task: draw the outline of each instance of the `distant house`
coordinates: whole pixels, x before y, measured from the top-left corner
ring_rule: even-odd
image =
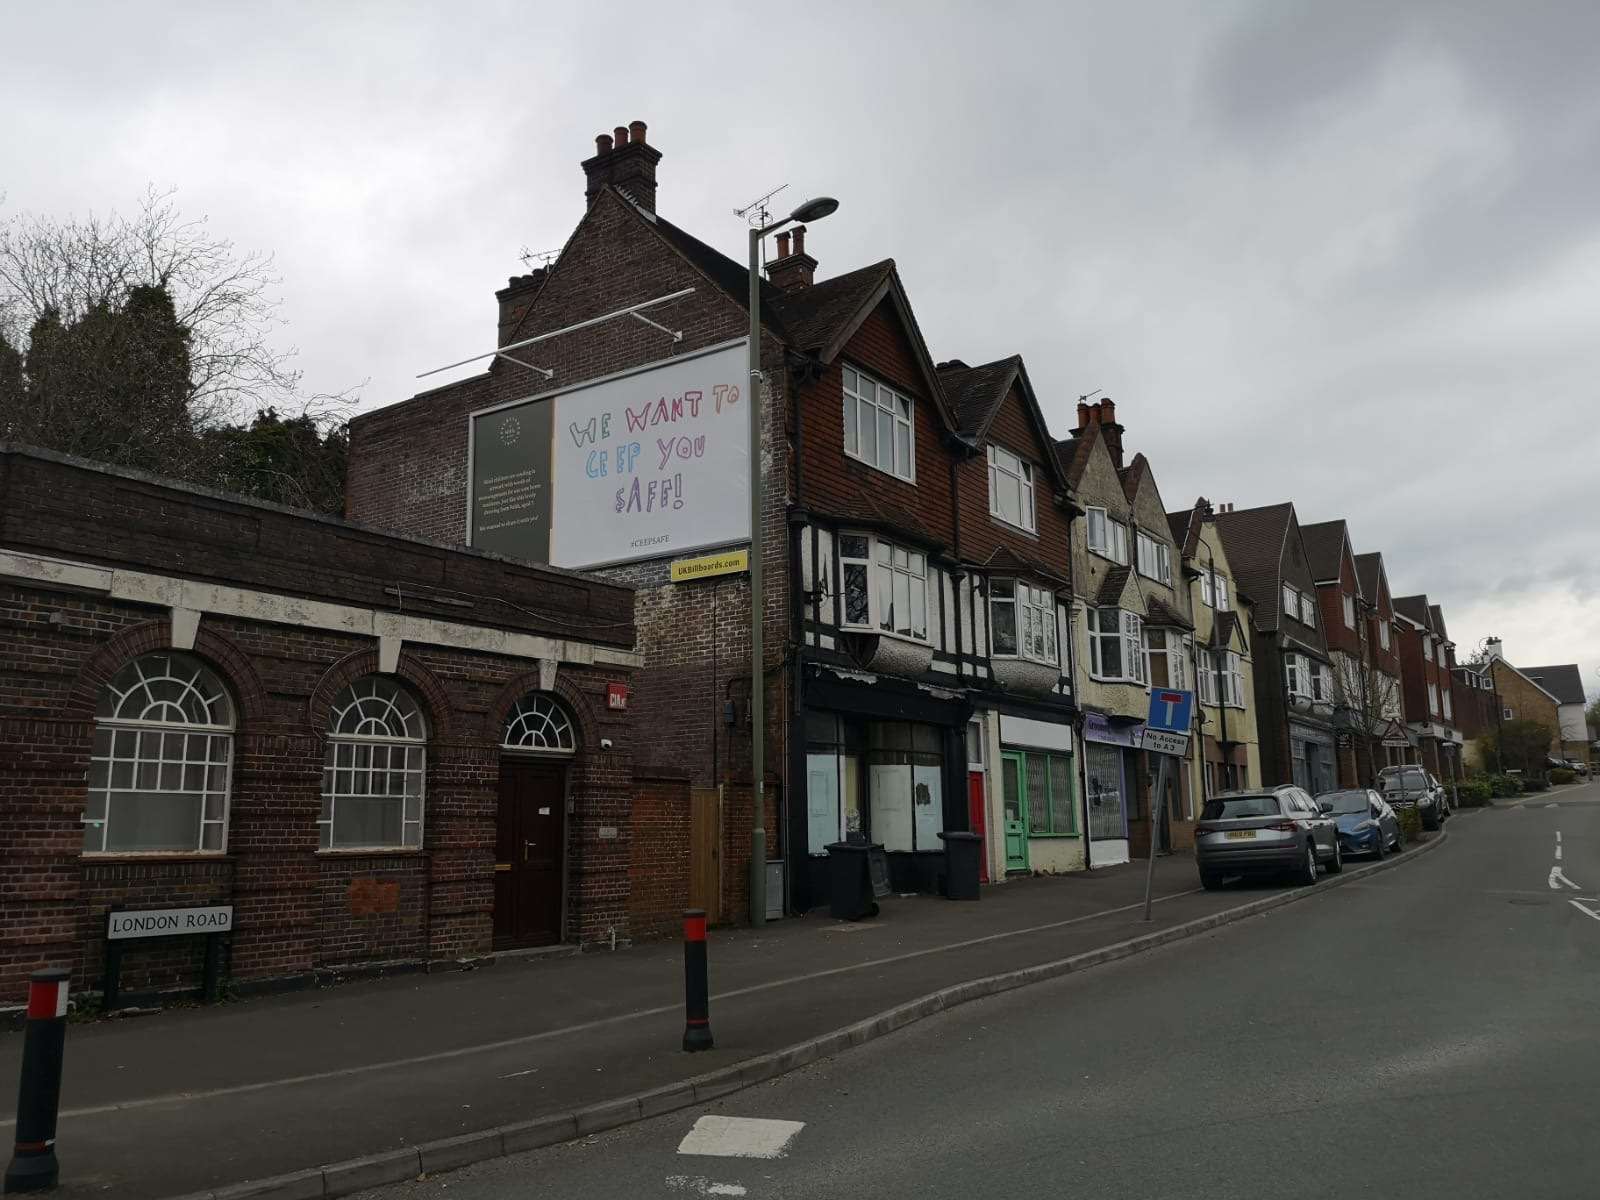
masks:
[[[1454,644],[1449,638],[1441,610],[1424,593],[1395,599],[1395,609],[1400,618],[1403,697],[1408,729],[1418,740],[1420,761],[1441,780],[1452,780],[1464,774],[1461,753],[1463,736],[1456,726],[1453,691]]]
[[[1486,644],[1487,668],[1500,704],[1500,723],[1516,720],[1531,720],[1546,725],[1552,732],[1551,753],[1561,745],[1560,702],[1557,696],[1523,670],[1516,667],[1504,657],[1503,644],[1499,639],[1489,639]]]
[[[1575,663],[1546,666],[1521,668],[1524,674],[1555,697],[1559,703],[1558,714],[1562,756],[1580,759],[1586,763],[1591,761],[1592,753],[1586,718],[1586,697],[1580,669]]]
[[[1334,683],[1338,781],[1341,787],[1373,786],[1382,763],[1377,749],[1390,726],[1390,709],[1398,709],[1398,686],[1392,686],[1392,676],[1376,666],[1373,658],[1372,627],[1368,612],[1371,602],[1364,594],[1346,521],[1336,520],[1303,526],[1301,531],[1317,590],[1324,637],[1334,669]]]
[[[1379,766],[1397,765],[1415,760],[1416,740],[1406,728],[1402,701],[1401,668],[1398,620],[1382,554],[1373,552],[1354,556],[1366,616],[1371,690],[1378,698],[1377,711],[1385,723],[1380,743]]]
[[[1292,502],[1244,510],[1224,506],[1214,517],[1242,590],[1256,602],[1251,639],[1263,784],[1294,783],[1316,794],[1337,786],[1333,668],[1322,629],[1316,585]]]

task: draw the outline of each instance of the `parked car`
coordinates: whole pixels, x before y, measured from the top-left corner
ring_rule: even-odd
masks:
[[[1389,850],[1399,851],[1404,848],[1404,837],[1397,814],[1377,791],[1370,789],[1344,789],[1317,795],[1318,805],[1329,807],[1337,829],[1341,850],[1344,855],[1369,854],[1381,861]]]
[[[1417,809],[1424,828],[1432,830],[1439,828],[1448,814],[1447,799],[1442,788],[1425,768],[1414,765],[1385,767],[1379,774],[1379,788],[1383,797],[1393,807],[1413,806]]]
[[[1206,799],[1195,833],[1196,858],[1202,886],[1215,890],[1227,876],[1290,873],[1301,883],[1312,884],[1317,880],[1319,863],[1335,874],[1342,869],[1343,859],[1335,822],[1303,789],[1288,784],[1263,789],[1223,792]]]
[[[1564,766],[1580,777],[1587,777],[1589,774],[1589,765],[1583,760],[1575,758],[1568,758],[1564,760]]]

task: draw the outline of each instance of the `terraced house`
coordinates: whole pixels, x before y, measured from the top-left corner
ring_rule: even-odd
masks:
[[[1331,789],[1336,781],[1333,668],[1322,630],[1315,582],[1292,502],[1244,510],[1225,505],[1215,514],[1218,527],[1243,591],[1257,601],[1252,630],[1258,730],[1260,736],[1263,784],[1294,783],[1314,793]]]
[[[1073,527],[1072,554],[1080,637],[1082,732],[1091,865],[1103,865],[1145,855],[1152,842],[1152,809],[1165,804],[1172,838],[1187,840],[1196,814],[1187,772],[1175,772],[1166,797],[1152,798],[1156,762],[1138,746],[1151,686],[1192,687],[1193,622],[1180,559],[1150,465],[1141,453],[1125,464],[1122,427],[1112,400],[1078,406],[1078,426],[1070,440],[1058,443],[1075,501],[1085,514]]]
[[[1219,791],[1261,786],[1260,750],[1256,724],[1250,630],[1254,605],[1238,586],[1219,533],[1210,502],[1201,497],[1190,511],[1169,514],[1169,526],[1180,554],[1195,625],[1193,640],[1195,687],[1199,717],[1196,733],[1197,751],[1190,760],[1191,788],[1197,797],[1207,797]]]
[[[1418,760],[1443,781],[1453,781],[1463,775],[1462,754],[1463,736],[1456,725],[1453,689],[1454,643],[1450,641],[1439,605],[1431,604],[1425,594],[1396,598],[1395,605],[1401,632],[1402,692],[1408,728],[1416,740]]]
[[[1366,741],[1366,754],[1357,753],[1363,769],[1377,770],[1415,760],[1416,738],[1407,730],[1402,699],[1400,632],[1382,553],[1372,552],[1354,556],[1366,634],[1367,665],[1362,676],[1363,692],[1358,694],[1358,704],[1366,710],[1367,726],[1375,734]]]

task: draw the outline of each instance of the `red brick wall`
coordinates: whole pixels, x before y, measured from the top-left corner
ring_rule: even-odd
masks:
[[[1363,644],[1360,637],[1361,609],[1358,603],[1355,609],[1356,628],[1350,628],[1345,623],[1343,599],[1347,594],[1355,603],[1358,587],[1353,559],[1347,550],[1342,556],[1340,576],[1337,583],[1317,587],[1319,609],[1326,643],[1329,650],[1342,650],[1359,659],[1363,656]]]
[[[645,778],[635,781],[631,814],[632,836],[630,862],[630,925],[635,937],[670,936],[679,930],[684,909],[688,907],[689,881],[690,786],[686,779]]]
[[[1067,515],[1054,504],[1053,485],[1045,465],[1052,448],[1041,444],[1026,413],[1024,402],[1014,386],[998,410],[990,431],[989,440],[1033,462],[1035,471],[1036,534],[1031,536],[990,515],[987,452],[982,452],[960,464],[957,473],[962,551],[964,557],[982,563],[1001,545],[1027,560],[1036,561],[1058,575],[1067,575],[1070,551]]]

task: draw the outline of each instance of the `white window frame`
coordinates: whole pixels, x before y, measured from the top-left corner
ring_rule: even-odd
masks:
[[[1171,551],[1169,545],[1141,529],[1135,529],[1137,568],[1140,574],[1166,584],[1171,585]]]
[[[1441,694],[1443,713],[1445,720],[1449,721],[1453,720],[1453,709],[1451,693],[1448,689],[1441,689]]]
[[[1031,533],[1036,530],[1034,465],[1010,451],[991,443],[987,448],[989,476],[990,513],[996,520]],[[1013,520],[1001,511],[999,500],[1001,485],[1016,489],[1019,508],[1019,520]]]
[[[1136,613],[1110,607],[1089,609],[1086,625],[1090,646],[1090,675],[1098,681],[1143,684],[1145,680],[1142,619]],[[1103,642],[1114,642],[1118,647],[1120,672],[1116,674],[1107,673],[1104,666],[1104,655],[1102,646]],[[1109,614],[1115,614],[1111,619],[1114,628],[1106,630],[1100,626]]]
[[[924,644],[931,640],[928,599],[929,566],[925,552],[858,530],[843,530],[834,538],[839,560],[839,579],[842,605],[847,603],[846,578],[850,568],[865,565],[868,601],[868,618],[866,622],[852,620],[846,608],[840,609],[840,627],[885,634]],[[889,589],[889,609],[893,609],[897,582],[902,577],[906,582],[907,618],[905,629],[889,626],[882,594],[885,583]],[[844,553],[845,540],[853,538],[866,539],[868,555],[865,559]],[[919,595],[921,600],[921,634],[916,633]]]
[[[1283,657],[1285,686],[1289,696],[1307,698],[1311,698],[1310,661],[1306,656],[1296,653],[1286,653]]]
[[[1224,697],[1224,706],[1240,709],[1245,707],[1244,681],[1242,667],[1243,660],[1239,652],[1225,651],[1224,677],[1227,693]]]
[[[330,707],[319,829],[320,852],[419,850],[424,846],[427,763],[427,726],[419,704],[405,687],[382,675],[367,675],[348,684]],[[396,842],[334,843],[338,801],[376,798],[400,804],[400,840]],[[357,791],[355,785],[357,775],[366,775],[369,790]],[[370,786],[379,775],[385,777],[384,791],[370,790]],[[401,776],[401,791],[393,791],[392,776]],[[405,790],[410,779],[415,779],[416,792]],[[341,776],[348,776],[350,787],[340,787]],[[414,816],[407,811],[414,796]]]
[[[1440,711],[1440,706],[1439,689],[1437,684],[1432,682],[1427,683],[1428,695],[1428,703],[1430,715],[1439,715]]]
[[[1433,654],[1432,639],[1430,635],[1424,633],[1422,636],[1423,659],[1431,659]]]
[[[1086,511],[1086,541],[1088,549],[1095,554],[1123,566],[1129,565],[1127,536],[1127,524],[1110,515],[1105,507],[1088,507]],[[1097,524],[1099,536],[1095,536]]]
[[[1060,662],[1057,634],[1056,597],[1052,591],[1036,587],[1020,579],[1001,578],[990,581],[991,655],[997,658],[1018,658],[1058,667]],[[1012,635],[1016,649],[1010,653],[996,650],[1000,625],[998,612],[1008,609],[1011,613]]]
[[[1208,608],[1215,608],[1215,603],[1212,574],[1207,571],[1201,573],[1201,595],[1204,606]]]
[[[915,399],[863,371],[846,364],[842,372],[844,447],[846,455],[894,477],[915,484]],[[870,458],[862,451],[861,415],[864,410],[870,410],[873,422],[874,455]],[[888,420],[890,444],[887,465],[883,458],[882,433],[885,416]],[[903,429],[906,433],[905,462],[899,461],[902,451],[900,433]]]
[[[87,787],[82,851],[86,856],[135,854],[226,853],[235,721],[233,702],[221,680],[202,663],[182,653],[154,652],[128,661],[105,687],[99,706]],[[193,842],[163,846],[133,847],[111,844],[119,815],[146,797],[192,796],[199,799]]]
[[[1392,638],[1390,622],[1380,619],[1378,623],[1379,627],[1379,639],[1381,648],[1385,651],[1390,651],[1392,644]]]
[[[1355,598],[1351,593],[1345,591],[1342,595],[1343,616],[1346,627],[1352,630],[1357,629]]]
[[[1196,690],[1199,703],[1204,706],[1217,706],[1217,678],[1216,661],[1222,652],[1207,648],[1201,654],[1201,666],[1198,672],[1197,686]]]
[[[1441,668],[1447,668],[1447,649],[1445,643],[1440,642],[1436,644],[1436,659],[1437,665]]]
[[[1299,619],[1299,603],[1300,593],[1294,585],[1285,582],[1282,586],[1282,607],[1284,615]]]
[[[1231,611],[1230,586],[1228,577],[1219,573],[1216,577],[1215,583],[1216,589],[1216,611]]]
[[[1334,700],[1333,677],[1331,668],[1325,664],[1310,661],[1308,669],[1311,688],[1311,697],[1314,702],[1327,703]]]
[[[1314,593],[1302,593],[1300,601],[1300,622],[1310,628],[1317,628],[1317,607]]]

